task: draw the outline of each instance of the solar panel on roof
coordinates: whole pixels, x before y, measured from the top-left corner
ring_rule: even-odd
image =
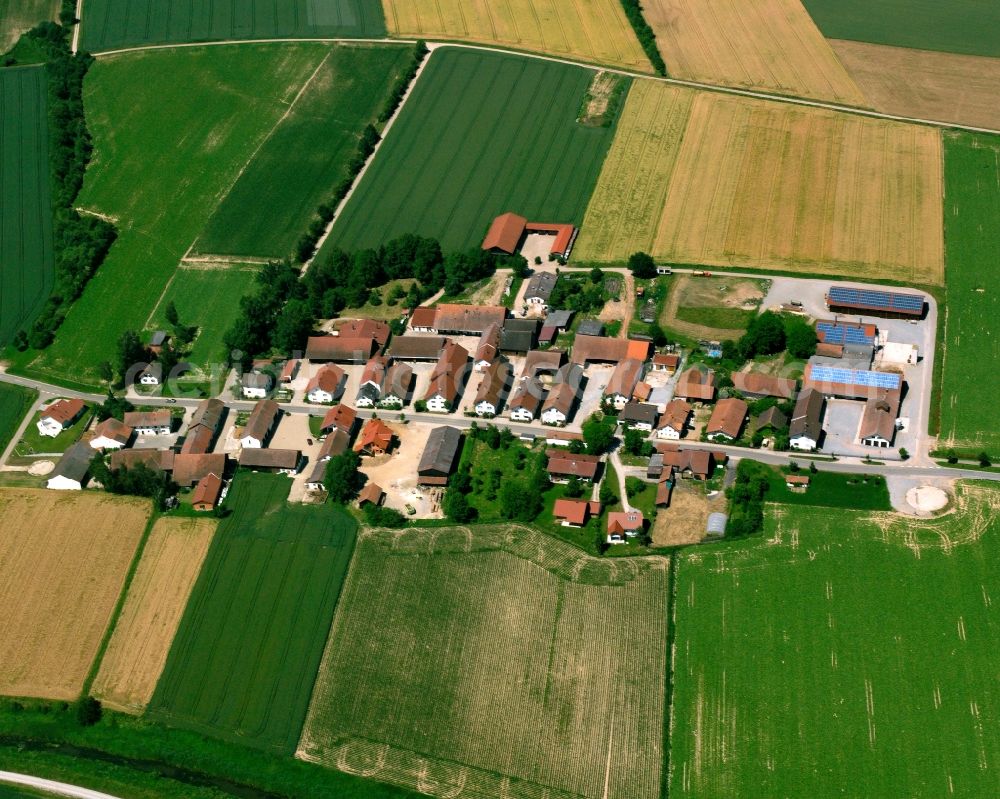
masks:
[[[867,334],[864,328],[853,325],[844,325],[832,322],[821,322],[816,323],[816,330],[821,333],[824,343],[844,345],[857,344],[870,345],[874,343],[874,336]]]
[[[831,303],[836,304],[915,312],[922,311],[924,303],[924,295],[907,294],[867,289],[863,289],[841,286],[831,286],[828,292],[828,296]]]
[[[857,385],[870,388],[891,389],[900,388],[901,376],[894,373],[867,371],[825,366],[813,366],[810,375],[814,381],[848,385]]]

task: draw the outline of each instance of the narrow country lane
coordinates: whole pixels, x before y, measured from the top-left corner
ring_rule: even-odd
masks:
[[[120,799],[112,795],[81,787],[18,773],[5,771],[0,771],[0,785],[6,784],[19,785],[48,792],[57,796],[72,797],[79,799]]]

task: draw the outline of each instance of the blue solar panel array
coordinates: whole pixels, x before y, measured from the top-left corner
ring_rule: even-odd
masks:
[[[892,292],[837,286],[831,286],[828,292],[829,304],[836,305],[858,306],[882,309],[889,311],[920,313],[923,309],[924,301],[923,295],[903,294]]]
[[[813,366],[810,376],[813,381],[850,385],[858,385],[871,388],[890,389],[899,389],[901,382],[900,374],[880,372],[847,369],[827,366]]]
[[[836,345],[852,345],[856,344],[869,345],[874,344],[875,336],[866,334],[864,328],[853,326],[846,326],[838,323],[821,321],[816,324],[817,331],[823,333],[823,342]]]

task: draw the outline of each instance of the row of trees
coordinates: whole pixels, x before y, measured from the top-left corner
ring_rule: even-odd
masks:
[[[657,74],[662,76],[666,76],[666,66],[658,49],[655,33],[643,15],[640,0],[621,0],[624,11],[643,49]]]
[[[549,301],[550,307],[574,311],[578,313],[586,313],[601,309],[605,301],[603,274],[600,269],[592,269],[588,279],[574,276],[560,275],[553,289]]]
[[[113,471],[109,468],[102,455],[96,454],[91,463],[91,475],[108,491],[115,494],[148,497],[152,498],[158,510],[163,511],[167,509],[167,500],[177,494],[178,486],[167,473],[151,469],[141,463],[129,468],[121,468]]]
[[[116,236],[114,226],[102,219],[79,214],[74,207],[92,151],[92,145],[84,117],[83,94],[84,78],[94,59],[84,51],[74,55],[69,48],[69,29],[74,21],[71,5],[64,2],[60,16],[63,24],[44,22],[23,35],[33,44],[33,50],[45,55],[48,86],[49,148],[52,195],[55,277],[52,291],[43,309],[28,332],[20,331],[13,341],[18,350],[47,347],[52,341],[72,302],[77,299],[107,253]]]

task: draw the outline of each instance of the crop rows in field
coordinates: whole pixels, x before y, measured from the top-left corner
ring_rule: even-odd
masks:
[[[87,121],[96,149],[77,205],[109,216],[118,223],[119,235],[96,276],[71,308],[53,345],[31,364],[32,371],[98,383],[97,366],[104,360],[115,361],[115,343],[125,329],[142,330],[184,255],[203,228],[220,199],[329,50],[328,44],[294,43],[161,50],[100,59],[87,76]],[[186,318],[184,324],[209,326],[209,318]]]
[[[9,342],[19,329],[28,325],[44,304],[53,285],[54,270],[48,151],[49,138],[46,105],[47,84],[43,67],[0,70],[0,346]]]
[[[3,453],[13,437],[19,425],[38,398],[37,391],[12,384],[2,383],[0,387],[0,453]]]
[[[251,161],[214,212],[194,248],[203,253],[281,258],[288,256],[314,216],[318,206],[329,199],[334,187],[346,176],[348,161],[355,155],[362,128],[376,119],[394,82],[413,54],[410,47],[339,47],[331,49],[287,114]]]
[[[1000,703],[993,688],[1000,621],[991,601],[1000,577],[1000,493],[995,483],[959,485],[954,513],[934,520],[905,518],[894,513],[842,512],[807,506],[769,506],[764,539],[699,548],[679,557],[676,588],[670,791],[671,797],[772,796],[840,797],[846,784],[863,785],[865,796],[982,796],[992,793],[1000,756]]]
[[[436,50],[376,157],[334,226],[327,244],[349,250],[375,246],[402,234],[415,233],[438,238],[446,251],[479,245],[494,216],[511,210],[539,221],[579,223],[613,135],[610,128],[585,127],[575,121],[593,74],[591,70],[543,61],[490,53],[447,48]]]
[[[92,51],[139,45],[206,41],[276,38],[350,37],[377,37],[385,35],[385,25],[380,0],[228,0],[191,3],[180,0],[87,0],[81,24],[81,46]]]
[[[300,757],[441,796],[604,797],[659,797],[665,685],[667,560],[649,559],[616,564],[587,557],[571,546],[524,528],[477,528],[430,531],[368,532],[361,540],[326,651],[299,750]]]
[[[708,3],[703,0],[647,0],[643,4],[645,16],[656,34],[658,44],[671,76],[714,84],[757,89],[854,105],[866,105],[865,97],[840,63],[799,0],[757,0],[750,4],[742,0],[724,0]]]
[[[880,0],[876,4],[866,0],[801,0],[824,35],[831,39],[844,39],[918,49],[976,55],[1000,57],[1000,4],[978,0],[950,0],[946,4],[936,0]]]
[[[594,193],[576,253],[580,260],[619,261],[640,249],[667,261],[885,278],[935,285],[943,281],[941,133],[932,129],[761,100],[701,92],[688,104],[676,88],[653,85],[629,97],[610,155]],[[655,100],[649,95],[662,92],[668,96]]]
[[[978,452],[984,449],[995,455],[1000,454],[1000,413],[995,396],[996,379],[991,367],[1000,360],[1000,300],[996,278],[997,255],[1000,250],[1000,137],[978,136],[970,134],[950,134],[945,137],[945,227],[947,238],[947,309],[943,350],[943,378],[941,417],[941,444]]]
[[[587,61],[625,67],[650,73],[652,69],[618,0],[384,0],[387,27],[394,35],[481,42]]]
[[[355,524],[349,516],[332,506],[314,507],[286,504],[290,483],[287,477],[262,474],[239,474],[226,503],[233,511],[219,527],[187,607],[149,708],[152,717],[168,723],[288,754],[295,748],[354,542]]]
[[[126,711],[141,712],[147,705],[162,671],[172,642],[218,523],[210,518],[195,519],[162,517],[155,522],[147,541],[91,692],[107,706]]]
[[[149,500],[115,497],[99,492],[65,492],[30,489],[0,489],[0,632],[0,694],[72,700],[78,696],[112,616],[150,511]]]

